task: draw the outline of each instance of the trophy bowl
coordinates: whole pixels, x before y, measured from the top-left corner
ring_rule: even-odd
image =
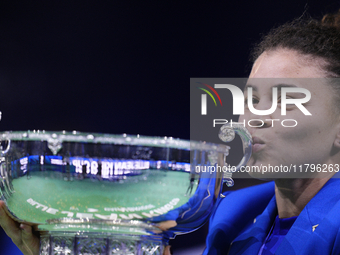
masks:
[[[207,220],[221,191],[223,173],[198,171],[199,167],[217,164],[219,160],[224,161],[229,149],[228,145],[189,141],[167,137],[152,137],[136,135],[119,135],[72,132],[34,131],[0,132],[0,199],[5,201],[9,215],[18,222],[24,222],[33,226],[40,233],[40,254],[90,255],[127,254],[162,254],[164,245],[176,235],[193,231],[203,225]]]
[[[215,164],[219,154],[227,155],[229,147],[225,145],[218,145],[199,142],[193,142],[167,137],[154,137],[127,135],[92,134],[76,132],[18,131],[18,132],[1,132],[0,182],[1,200],[5,200],[9,215],[18,222],[24,222],[33,226],[40,234],[40,254],[162,254],[164,244],[177,234],[189,232],[201,226],[208,218],[221,189],[221,176],[198,173],[195,166]],[[170,229],[158,227],[164,222],[176,222]]]

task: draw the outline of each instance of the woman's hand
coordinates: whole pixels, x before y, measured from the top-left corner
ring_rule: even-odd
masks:
[[[26,224],[16,222],[6,213],[5,208],[6,207],[4,202],[0,200],[0,224],[6,233],[12,240],[17,247],[22,251],[24,255],[39,255],[39,247],[40,241],[38,236],[34,235],[32,231],[32,227]]]
[[[164,221],[157,224],[156,227],[157,227],[163,231],[165,231],[173,227],[177,226],[177,222],[173,220],[167,220],[169,221]],[[168,245],[164,247],[163,255],[169,255],[173,254],[171,252],[171,247],[172,246]]]

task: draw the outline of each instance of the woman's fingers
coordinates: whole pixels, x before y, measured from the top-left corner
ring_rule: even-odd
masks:
[[[20,224],[21,234],[22,241],[23,247],[28,252],[27,254],[33,255],[37,254],[38,255],[39,253],[39,248],[40,242],[39,238],[35,235],[33,234],[32,227],[29,225],[24,224]],[[26,254],[25,251],[24,254]]]
[[[0,201],[0,224],[6,233],[23,253],[25,255],[39,255],[39,246],[40,242],[39,237],[33,234],[32,227],[26,224],[21,223],[21,224],[15,221],[6,213],[5,208],[5,203],[2,201]]]
[[[2,201],[0,201],[0,224],[6,233],[13,241],[15,244],[15,240],[12,239],[15,239],[22,234],[20,234],[19,224],[9,217],[5,211],[5,203]]]
[[[177,222],[174,220],[170,220],[166,221],[160,222],[155,225],[157,227],[163,231],[165,231],[173,227],[177,226]]]
[[[170,251],[171,246],[169,245],[164,247],[163,255],[171,255],[171,249]]]

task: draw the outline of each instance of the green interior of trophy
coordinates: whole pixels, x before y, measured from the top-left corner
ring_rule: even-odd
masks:
[[[196,153],[200,151],[213,149],[200,147],[195,148],[195,153],[190,152],[191,145],[188,141],[164,138],[108,135],[97,134],[91,135],[78,133],[50,132],[37,133],[23,132],[3,133],[1,146],[5,152],[1,164],[1,194],[10,212],[20,220],[40,225],[42,230],[54,230],[59,226],[78,231],[82,228],[86,228],[86,224],[70,224],[79,219],[89,220],[91,226],[89,231],[97,231],[94,222],[111,221],[116,227],[122,222],[129,222],[125,227],[133,227],[133,221],[140,222],[147,222],[149,218],[162,215],[188,202],[198,187],[199,175],[191,173],[193,169],[190,164],[191,157],[202,164],[207,162],[206,153]],[[132,232],[123,226],[117,229],[121,232]],[[105,225],[100,230],[105,231]]]
[[[37,223],[43,223],[48,219],[68,217],[113,220],[131,220],[146,219],[153,216],[160,215],[187,202],[190,194],[187,194],[189,183],[189,173],[181,172],[158,170],[145,170],[142,175],[132,177],[128,182],[122,182],[118,180],[102,180],[96,177],[90,178],[74,177],[67,181],[64,173],[45,171],[33,171],[27,176],[15,179],[12,182],[14,192],[7,201],[8,207],[18,218]],[[193,193],[196,188],[197,182],[193,188]]]

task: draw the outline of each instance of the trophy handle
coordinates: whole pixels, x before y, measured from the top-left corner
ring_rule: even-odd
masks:
[[[11,140],[9,139],[4,135],[3,134],[1,138],[0,136],[0,153],[2,156],[6,154],[9,150],[11,146]],[[1,119],[1,111],[0,113],[0,121]],[[7,141],[7,145],[6,143]]]
[[[243,158],[242,159],[238,165],[232,170],[223,173],[223,182],[227,184],[228,187],[232,187],[234,184],[234,182],[232,178],[232,173],[235,172],[239,171],[242,166],[246,165],[250,158],[252,153],[252,138],[249,132],[243,125],[236,123],[228,123],[226,124],[225,124],[221,127],[218,135],[220,139],[224,142],[228,142],[232,141],[235,137],[235,133],[237,133],[241,138],[243,146],[244,154]],[[226,159],[227,153],[225,153],[223,163],[225,167],[226,165]]]

